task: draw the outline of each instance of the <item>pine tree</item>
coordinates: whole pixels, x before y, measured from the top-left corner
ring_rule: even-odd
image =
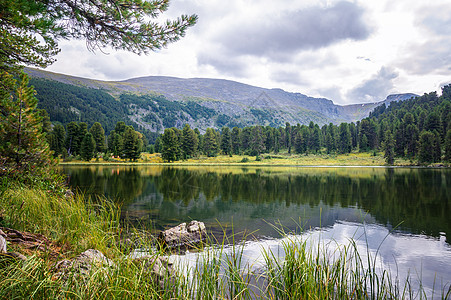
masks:
[[[96,148],[95,140],[90,132],[89,132],[87,133],[86,133],[82,141],[81,145],[80,154],[83,160],[88,161],[89,161],[94,157],[94,153]]]
[[[197,150],[198,144],[197,136],[195,133],[188,124],[186,124],[183,129],[182,134],[182,141],[181,145],[183,156],[186,159],[191,157],[194,156]]]
[[[108,138],[108,146],[109,152],[113,154],[115,156],[121,156],[123,151],[124,145],[124,143],[122,135],[113,130],[110,134]]]
[[[385,138],[385,155],[384,153],[385,160],[388,165],[393,165],[394,163],[394,141],[391,133],[388,129],[384,134]]]
[[[203,139],[204,154],[208,156],[209,157],[215,157],[217,154],[218,150],[216,138],[216,134],[212,128],[207,128],[205,133]]]
[[[241,130],[237,127],[233,127],[231,135],[231,139],[232,147],[233,154],[237,155],[240,153],[241,149]]]
[[[69,155],[75,155],[79,154],[79,149],[81,144],[81,140],[79,138],[79,127],[78,123],[74,122],[70,122],[66,127],[66,133],[65,146]]]
[[[161,153],[163,149],[163,146],[162,141],[160,137],[161,136],[157,137],[155,141],[155,145],[154,149],[156,153]]]
[[[251,136],[251,140],[250,144],[253,155],[257,156],[263,152],[265,148],[264,143],[264,139],[262,127],[257,125],[253,127]]]
[[[84,39],[89,50],[94,50],[108,47],[118,50],[125,50],[140,54],[159,49],[177,40],[184,35],[188,27],[193,26],[196,22],[197,16],[182,15],[174,20],[160,23],[155,20],[160,14],[168,9],[168,1],[164,0],[148,1],[135,0],[119,1],[108,0],[98,1],[56,0],[50,1],[42,0],[9,0],[0,2],[0,35],[2,41],[0,45],[0,70],[17,69],[18,65],[25,64],[32,65],[44,68],[55,61],[54,57],[59,51],[57,40],[61,38],[67,38]]]
[[[296,153],[300,154],[304,152],[305,151],[304,146],[304,139],[301,130],[299,130],[296,134],[295,136],[294,143],[295,148],[296,152]]]
[[[412,158],[416,156],[418,145],[418,131],[417,127],[413,124],[409,124],[406,128],[405,132],[406,150],[408,158]]]
[[[95,140],[96,146],[95,152],[99,153],[100,152],[105,152],[106,148],[105,141],[105,132],[102,126],[99,122],[95,122],[90,129],[90,132]]]
[[[64,147],[65,135],[66,135],[64,127],[60,124],[56,124],[53,128],[53,130],[48,134],[47,138],[49,142],[50,148],[54,153],[57,156],[63,154],[65,148]]]
[[[224,127],[222,128],[221,141],[221,149],[224,155],[231,155],[232,153],[232,146],[231,133],[228,127]]]
[[[280,142],[281,136],[280,131],[277,129],[275,129],[274,132],[274,153],[277,154],[279,153],[280,146]]]
[[[140,146],[139,137],[137,132],[131,126],[127,126],[124,132],[123,137],[123,157],[124,159],[128,159],[132,161],[136,161],[140,156],[141,151]]]
[[[419,157],[418,158],[420,163],[434,162],[434,148],[435,136],[432,132],[424,130],[425,131],[422,131],[420,135],[419,146],[419,154],[418,152]]]
[[[338,148],[340,153],[350,153],[352,148],[352,139],[350,131],[347,123],[341,123],[339,127],[339,133]]]
[[[362,137],[361,138],[359,144],[359,150],[360,152],[364,152],[368,151],[368,140],[366,135],[364,134],[360,136]]]
[[[309,125],[310,132],[309,145],[309,149],[315,153],[316,153],[320,150],[321,144],[320,145],[321,137],[321,130],[320,130],[318,125],[316,123],[311,129]],[[313,124],[313,122],[310,123]]]
[[[165,129],[161,139],[162,143],[162,149],[161,153],[164,160],[170,162],[178,160],[177,154],[179,153],[179,147],[180,147],[178,139],[173,129],[172,128],[169,128]]]
[[[0,121],[0,162],[4,167],[11,168],[24,172],[29,172],[34,173],[46,169],[54,164],[47,141],[42,132],[42,124],[41,116],[36,112],[37,100],[34,96],[35,92],[33,88],[28,86],[28,76],[22,73],[17,81],[9,74],[5,72],[0,72],[0,81],[2,85],[0,89],[0,112],[1,116]]]
[[[445,142],[445,146],[444,144],[445,152],[445,161],[451,162],[451,126],[448,126],[447,135],[446,133]]]
[[[291,127],[289,122],[286,122],[285,129],[285,136],[286,140],[285,143],[288,150],[288,153],[291,154],[292,140],[292,132]]]

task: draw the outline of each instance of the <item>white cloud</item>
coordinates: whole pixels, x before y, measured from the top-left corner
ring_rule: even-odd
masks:
[[[382,67],[377,73],[373,75],[368,79],[364,81],[356,87],[350,90],[347,94],[347,98],[350,99],[354,103],[376,102],[379,101],[384,100],[384,98],[392,92],[394,87],[393,80],[398,77],[398,73],[394,69],[387,67]]]
[[[185,77],[205,77],[224,78],[269,88],[280,88],[313,96],[327,97],[341,104],[363,101],[383,100],[391,92],[413,92],[419,94],[439,88],[441,82],[449,82],[451,66],[451,9],[447,0],[435,0],[433,5],[420,1],[403,0],[395,1],[384,0],[378,1],[355,0],[351,1],[329,0],[232,0],[228,1],[210,0],[173,0],[167,13],[161,19],[174,18],[183,13],[200,15],[198,24],[188,30],[186,37],[162,50],[145,56],[106,50],[109,55],[98,52],[94,54],[89,52],[82,41],[61,41],[62,51],[50,70],[74,75],[107,80],[116,80],[139,76],[162,75]]]

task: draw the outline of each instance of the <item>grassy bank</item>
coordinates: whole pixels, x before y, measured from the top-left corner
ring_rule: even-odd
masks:
[[[93,159],[89,162],[73,159],[59,162],[62,164],[130,164],[137,165],[135,164],[180,165],[238,165],[277,166],[385,166],[386,164],[383,152],[369,153],[362,153],[357,152],[348,154],[290,154],[286,153],[274,154],[261,154],[258,159],[254,156],[240,155],[235,155],[231,156],[225,155],[219,155],[215,157],[211,157],[201,156],[184,160],[181,160],[169,163],[164,162],[159,153],[150,154],[148,153],[142,153],[140,158],[136,162],[132,162],[121,159],[115,159],[106,161],[101,158],[97,159]],[[413,161],[405,159],[396,159],[393,166],[414,166],[419,165],[417,161]]]
[[[58,258],[49,256],[42,252],[27,252],[28,260],[3,264],[0,270],[0,299],[215,299],[251,299],[255,298],[272,299],[395,299],[430,298],[423,289],[415,290],[409,280],[397,282],[390,273],[377,271],[375,267],[376,257],[362,258],[351,239],[350,244],[332,248],[321,243],[311,243],[295,238],[287,238],[283,245],[285,256],[284,260],[280,260],[276,253],[264,252],[266,269],[257,269],[243,263],[243,245],[227,247],[223,244],[200,253],[196,262],[189,267],[181,268],[171,274],[167,273],[157,280],[144,265],[138,263],[124,253],[118,243],[121,229],[119,222],[119,208],[104,199],[88,199],[80,194],[74,197],[37,188],[32,188],[14,183],[2,186],[0,202],[1,208],[1,226],[44,234],[61,246]],[[53,266],[58,259],[74,257],[88,248],[99,249],[115,262],[113,267],[92,269],[87,277],[75,276],[63,279],[54,276]],[[450,298],[450,290],[445,287],[442,294],[443,299]],[[157,257],[163,254],[151,249],[151,255]],[[13,245],[8,246],[14,250],[21,251]],[[143,244],[149,244],[148,240],[143,240]]]

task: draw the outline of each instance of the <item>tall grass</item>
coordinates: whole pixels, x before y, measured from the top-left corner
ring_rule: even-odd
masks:
[[[62,244],[70,245],[76,253],[91,248],[95,248],[101,251],[106,251],[109,244],[112,244],[119,230],[119,208],[111,201],[104,198],[93,199],[80,195],[66,197],[49,191],[25,186],[12,184],[9,188],[5,190],[0,198],[0,203],[2,219],[0,226],[8,227],[19,230],[42,234]]]
[[[184,264],[182,258],[173,271],[160,278],[155,277],[144,264],[138,263],[129,255],[121,254],[117,239],[121,229],[119,223],[119,208],[111,202],[104,199],[91,200],[81,195],[66,198],[60,195],[52,195],[43,190],[27,188],[22,186],[13,186],[4,191],[0,200],[3,218],[2,225],[22,230],[42,233],[62,243],[70,243],[72,251],[67,256],[72,256],[92,247],[100,250],[114,260],[114,266],[92,268],[88,276],[55,276],[52,257],[33,255],[25,261],[17,261],[6,264],[0,260],[0,299],[286,299],[433,299],[421,288],[414,290],[411,277],[401,281],[393,274],[378,267],[378,253],[373,255],[369,252],[359,253],[356,242],[351,239],[348,246],[311,240],[294,235],[284,234],[282,241],[282,254],[263,249],[264,269],[254,268],[245,255],[245,244],[232,241],[219,243],[211,240],[215,246],[200,248],[193,264]],[[451,288],[447,282],[441,289],[441,299],[451,299]],[[164,254],[152,249],[149,241],[143,240],[142,244],[146,246],[150,255],[157,257]]]

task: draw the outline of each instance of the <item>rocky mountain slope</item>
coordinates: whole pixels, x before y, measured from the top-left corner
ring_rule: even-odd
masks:
[[[129,120],[144,128],[154,131],[160,131],[164,128],[175,126],[179,127],[186,123],[203,130],[209,127],[219,128],[223,126],[247,126],[256,124],[274,126],[283,126],[287,122],[294,124],[307,124],[311,121],[320,125],[329,123],[354,122],[365,117],[378,105],[411,98],[415,94],[407,94],[391,95],[383,101],[371,103],[340,106],[325,98],[313,98],[300,93],[293,93],[278,89],[267,89],[228,80],[200,78],[185,79],[172,77],[154,76],[135,78],[123,81],[102,81],[70,76],[27,68],[26,72],[34,79],[46,79],[79,87],[100,90],[109,94],[126,105]],[[194,113],[199,110],[204,112],[200,114]],[[45,98],[42,94],[40,101]]]

